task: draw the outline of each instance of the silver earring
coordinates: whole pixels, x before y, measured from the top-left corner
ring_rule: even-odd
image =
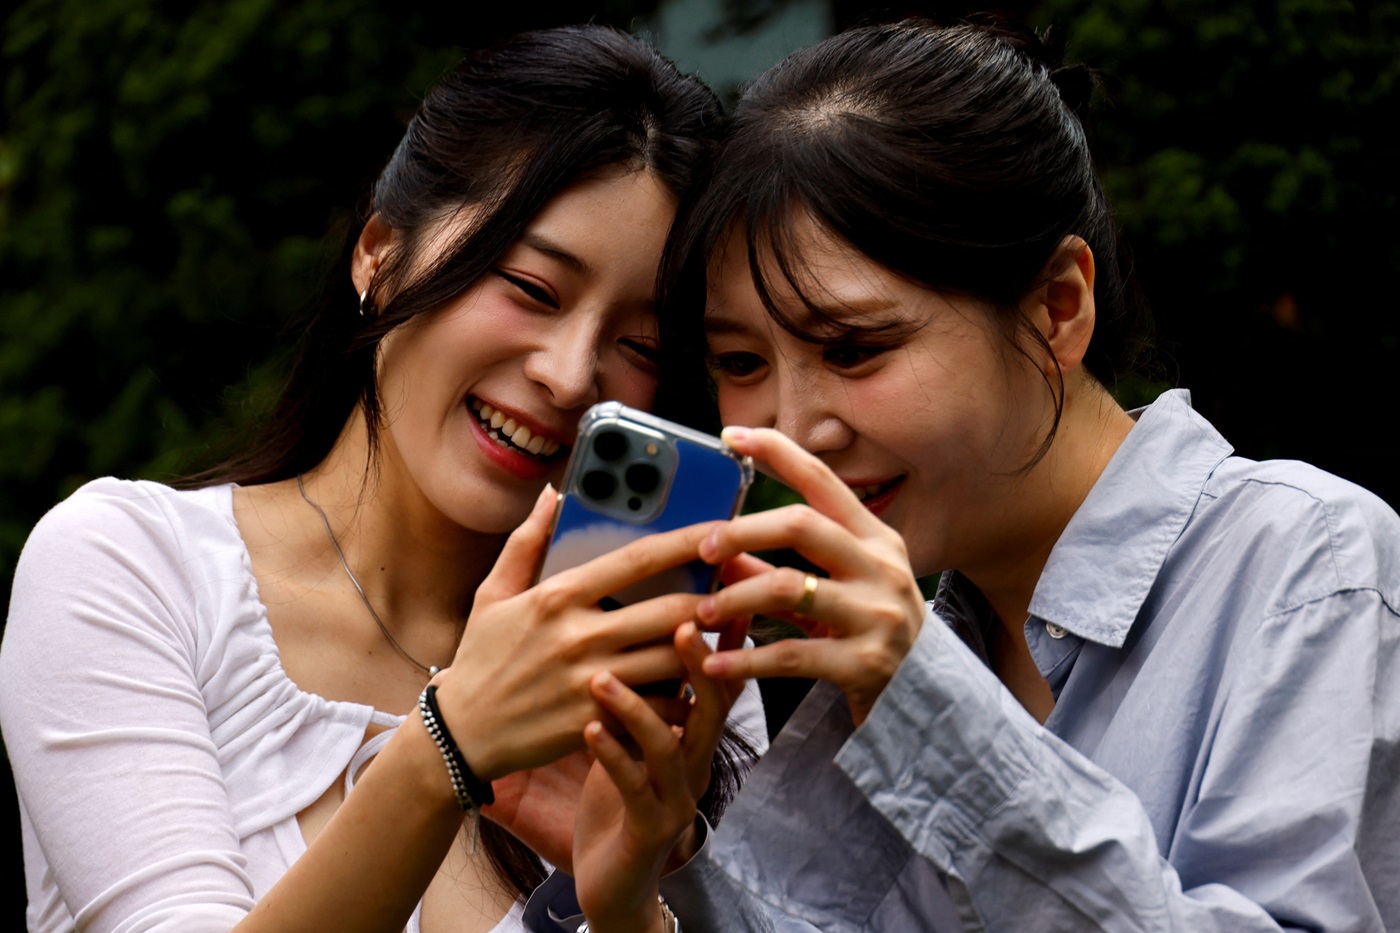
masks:
[[[373,314],[373,308],[369,301],[369,289],[367,288],[360,292],[359,299],[359,315],[362,317],[367,316],[367,305],[370,309],[369,313]]]

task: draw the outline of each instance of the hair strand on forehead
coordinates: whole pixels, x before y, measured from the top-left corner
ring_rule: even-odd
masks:
[[[1022,299],[1073,260],[1061,247],[1072,236],[1085,242],[1095,257],[1096,332],[1083,362],[1088,372],[1106,388],[1143,363],[1150,343],[1150,322],[1119,260],[1117,230],[1094,169],[1081,119],[1082,100],[1067,100],[1060,86],[1083,89],[1035,34],[995,18],[945,27],[918,20],[849,30],[793,54],[754,81],[736,108],[730,135],[704,192],[686,214],[685,229],[668,258],[666,294],[689,314],[704,313],[685,293],[704,288],[704,266],[733,226],[744,230],[753,281],[764,306],[777,323],[805,340],[840,331],[840,323],[813,301],[804,285],[821,281],[804,257],[798,225],[809,225],[902,278],[937,292],[977,299],[1002,341],[1041,370],[1048,343],[1026,319]],[[1032,465],[1046,454],[1059,426],[1065,380],[1045,375],[1056,413]],[[802,303],[805,319],[794,320],[776,302],[770,274]]]

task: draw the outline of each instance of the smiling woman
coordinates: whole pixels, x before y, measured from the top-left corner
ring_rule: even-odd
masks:
[[[529,34],[471,55],[432,89],[376,184],[327,302],[310,324],[288,386],[261,439],[225,466],[182,489],[107,478],[86,485],[37,525],[20,560],[0,664],[0,712],[23,812],[31,930],[514,931],[548,861],[569,868],[574,805],[589,769],[582,734],[602,714],[587,687],[601,672],[632,685],[676,678],[704,645],[671,641],[699,597],[670,594],[603,614],[598,599],[644,576],[694,559],[703,527],[654,536],[532,587],[569,445],[584,409],[604,398],[646,408],[657,386],[655,293],[659,259],[679,198],[710,151],[719,115],[713,95],[630,35],[587,26]],[[762,713],[751,690],[737,715],[761,745]],[[731,785],[737,760],[715,758],[718,809]],[[538,855],[492,821],[477,821],[478,809],[535,844]],[[657,701],[674,720],[688,707]]]
[[[601,399],[615,399],[641,409],[651,406],[656,384],[655,285],[661,250],[675,210],[675,196],[647,169],[614,168],[568,186],[545,205],[489,273],[433,315],[416,318],[388,335],[381,345],[378,383],[384,410],[389,413],[384,450],[403,462],[406,477],[433,508],[463,528],[488,533],[508,532],[519,524],[538,491],[538,483],[558,470],[582,411]],[[385,253],[394,249],[393,232],[372,221],[360,239],[351,268],[357,288],[368,289]]]
[[[694,822],[693,785],[666,724],[620,687],[598,695],[643,749],[638,762],[601,734],[588,737],[613,782],[611,803],[627,833],[581,833],[575,851],[579,898],[597,933],[628,929],[611,921],[642,895],[662,891],[689,933],[733,931],[1313,930],[1380,931],[1400,928],[1397,885],[1400,743],[1400,518],[1373,494],[1303,463],[1239,458],[1179,389],[1128,412],[1109,393],[1145,339],[1080,118],[1090,84],[1084,70],[1064,67],[1033,33],[995,20],[944,27],[913,21],[852,30],[796,53],[755,81],[738,106],[729,138],[678,237],[664,347],[683,357],[702,342],[727,441],[800,493],[805,503],[733,519],[701,541],[701,557],[722,567],[726,586],[696,608],[705,626],[758,613],[788,619],[810,636],[700,659],[705,677],[804,677],[820,679],[755,769],[720,829],[704,843]],[[793,548],[822,573],[772,566],[755,554]],[[925,604],[914,578],[939,573],[937,596]],[[643,870],[696,853],[661,880]]]

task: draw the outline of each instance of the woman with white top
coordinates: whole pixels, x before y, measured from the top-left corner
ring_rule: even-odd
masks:
[[[697,596],[672,595],[603,614],[597,600],[661,567],[693,558],[702,527],[654,537],[532,587],[558,480],[581,413],[602,399],[649,407],[657,383],[655,290],[659,257],[680,196],[711,149],[719,112],[713,95],[636,39],[608,28],[578,27],[532,33],[473,54],[434,86],[372,191],[363,228],[356,232],[327,303],[307,329],[299,363],[258,444],[188,489],[104,478],[84,486],[36,526],[19,564],[0,664],[0,715],[23,810],[29,927],[37,931],[515,931],[527,896],[547,869],[529,849],[471,811],[572,810],[566,774],[581,767],[582,728],[600,714],[586,685],[602,669],[632,685],[676,677],[683,669],[671,633],[693,614]],[[762,740],[761,712],[751,700],[743,717]]]

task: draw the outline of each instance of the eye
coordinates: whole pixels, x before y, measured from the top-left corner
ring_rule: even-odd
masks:
[[[623,337],[618,340],[619,345],[633,357],[634,361],[651,371],[655,371],[660,358],[659,348],[653,338],[640,335]]]
[[[890,347],[877,345],[843,343],[826,346],[822,352],[823,361],[838,369],[855,369],[888,351]]]
[[[714,371],[721,373],[731,379],[740,380],[745,379],[758,375],[766,365],[766,361],[758,354],[742,351],[733,351],[714,355],[712,359],[712,367]]]
[[[531,300],[536,303],[544,305],[553,310],[560,310],[560,304],[550,292],[540,285],[520,276],[505,271],[501,269],[496,269],[492,271],[502,279],[509,283]]]

